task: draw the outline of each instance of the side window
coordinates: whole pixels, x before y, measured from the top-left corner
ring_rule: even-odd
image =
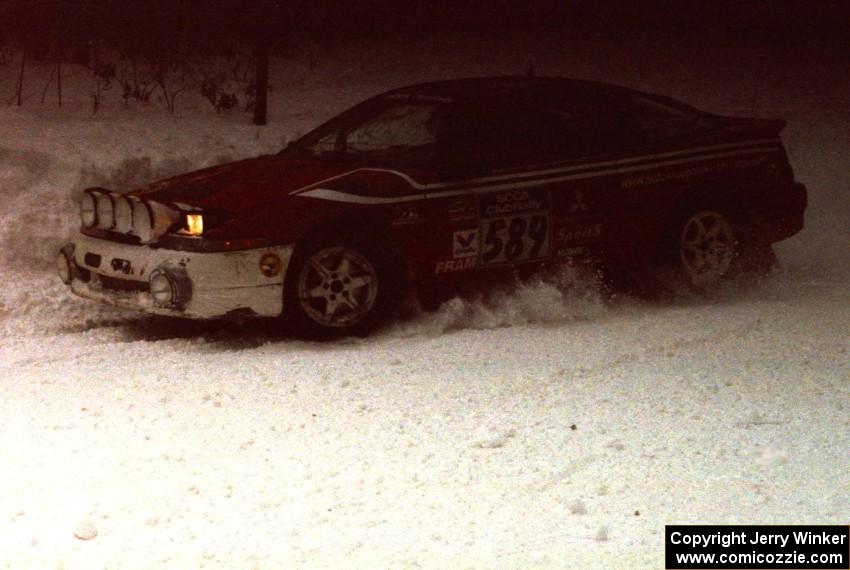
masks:
[[[363,158],[422,167],[433,167],[441,109],[441,105],[430,102],[411,102],[379,101],[353,110],[302,139],[301,150],[317,156],[333,154],[342,159],[358,160]]]
[[[545,106],[492,105],[485,107],[456,108],[447,132],[445,145],[449,160],[457,162],[468,161],[478,173],[496,170],[535,166],[560,161],[570,160],[622,150],[628,143],[620,112],[595,106],[554,104]]]
[[[622,112],[617,107],[601,105],[552,105],[544,110],[547,124],[557,131],[556,142],[558,146],[559,158],[569,160],[619,152],[628,148],[631,144],[631,138],[628,134]]]
[[[443,158],[455,165],[457,170],[467,169],[475,173],[483,173],[488,171],[533,165],[550,161],[559,153],[558,132],[551,124],[547,124],[546,117],[538,111],[504,105],[489,104],[480,106],[470,105],[454,109],[442,141]]]
[[[697,131],[713,126],[711,120],[686,108],[679,108],[647,97],[635,96],[632,100],[634,125],[641,137],[648,142],[656,142],[692,134]]]
[[[436,143],[435,107],[431,105],[400,104],[389,107],[381,113],[359,125],[347,133],[345,140],[346,149],[362,152],[367,152],[397,147],[419,147]]]

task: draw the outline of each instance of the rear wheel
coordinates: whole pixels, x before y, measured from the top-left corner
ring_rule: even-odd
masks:
[[[293,328],[296,335],[314,338],[336,338],[346,336],[364,336],[373,330],[390,309],[393,292],[391,268],[385,257],[369,242],[357,241],[344,244],[331,240],[324,240],[301,247],[294,257],[291,270],[288,274],[284,297],[284,317]]]
[[[737,244],[735,233],[731,225],[724,215],[714,210],[701,210],[692,214],[686,218],[679,231],[677,248],[679,270],[687,285],[696,290],[709,290],[717,287],[730,272],[735,261]]]
[[[737,254],[738,244],[734,230],[727,216],[719,210],[711,207],[695,207],[684,211],[672,221],[660,248],[658,261],[652,274],[642,273],[638,276],[638,291],[651,297],[673,295],[684,293],[709,293],[717,289],[723,281],[729,277],[733,271]]]

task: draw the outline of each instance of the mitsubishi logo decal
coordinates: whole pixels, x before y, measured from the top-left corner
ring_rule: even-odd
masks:
[[[587,212],[589,210],[589,206],[583,200],[583,193],[579,190],[575,190],[575,199],[574,203],[570,207],[570,212],[573,213]]]

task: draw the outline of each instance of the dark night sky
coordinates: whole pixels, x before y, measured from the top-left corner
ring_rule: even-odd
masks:
[[[514,0],[414,1],[360,0],[345,2],[314,0],[135,0],[0,0],[0,32],[13,36],[22,31],[56,33],[56,24],[60,23],[62,32],[85,30],[89,34],[108,35],[124,26],[134,29],[165,26],[191,32],[209,26],[203,34],[250,33],[254,25],[272,26],[274,35],[332,43],[361,38],[461,32],[488,34],[504,30],[551,28],[593,30],[616,30],[622,33],[685,31],[716,31],[740,34],[765,33],[782,35],[785,41],[804,41],[811,38],[845,41],[850,30],[850,2],[838,0],[644,0],[627,2],[563,0],[518,1]]]

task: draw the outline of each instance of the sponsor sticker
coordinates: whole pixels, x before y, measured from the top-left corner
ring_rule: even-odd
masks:
[[[128,275],[132,273],[132,266],[131,261],[124,259],[117,258],[113,258],[111,262],[111,266],[114,271],[123,273]]]
[[[567,247],[559,248],[555,254],[559,257],[581,257],[588,256],[590,253],[586,247],[582,246],[576,246],[572,247]]]
[[[480,195],[479,200],[481,223],[481,265],[495,265],[533,260],[550,256],[550,227],[549,196],[547,188],[534,188],[525,190],[513,190]]]
[[[570,220],[569,224],[558,228],[555,237],[556,244],[572,244],[593,241],[601,237],[603,232],[603,224],[599,219],[593,220]]]
[[[391,223],[394,225],[410,225],[420,223],[422,220],[419,212],[413,208],[408,207],[406,208],[397,208],[394,212],[393,218]]]
[[[548,210],[548,194],[544,188],[522,190],[513,190],[480,195],[481,218],[507,217]]]
[[[475,204],[473,199],[464,197],[466,198],[460,198],[451,203],[448,208],[448,214],[450,222],[461,222],[474,220],[476,216]]]
[[[763,163],[768,159],[764,156],[752,158],[743,158],[718,162],[686,168],[679,168],[667,170],[657,173],[620,179],[620,187],[629,188],[703,176],[717,172],[721,172],[725,170],[734,170],[745,169]]]
[[[457,258],[474,257],[478,255],[479,250],[478,229],[455,231],[453,235],[453,257]]]
[[[438,274],[454,273],[455,272],[473,269],[477,266],[477,257],[466,257],[457,259],[438,261],[435,268],[435,273]]]
[[[278,256],[272,253],[266,253],[261,258],[259,264],[260,271],[264,276],[269,278],[277,276],[282,271],[282,261]]]
[[[584,200],[583,194],[581,190],[576,190],[574,196],[574,201],[570,207],[570,214],[581,214],[587,212],[589,208],[588,204]]]

